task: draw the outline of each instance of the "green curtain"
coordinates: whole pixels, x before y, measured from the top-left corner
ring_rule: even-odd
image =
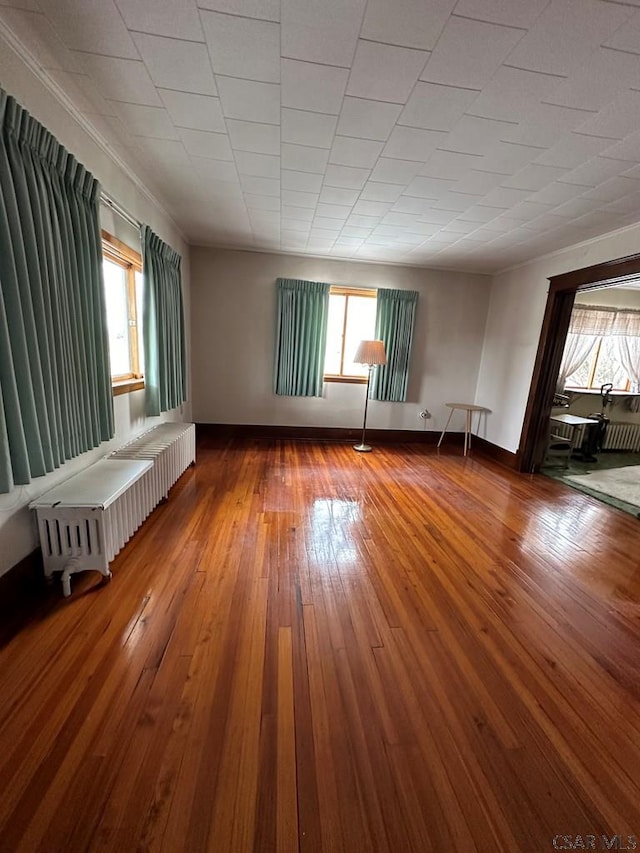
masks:
[[[15,484],[24,484],[61,466],[65,461],[99,445],[114,435],[113,409],[103,285],[99,209],[100,185],[53,136],[10,96],[0,88],[0,492],[9,492]]]
[[[377,305],[375,338],[384,341],[387,358],[387,365],[376,368],[372,377],[370,397],[375,400],[401,402],[406,401],[410,358],[418,294],[416,291],[389,289],[379,289],[377,293]]]
[[[274,388],[276,394],[294,396],[322,396],[329,306],[330,284],[299,280],[277,279],[277,319]]]
[[[183,298],[180,255],[161,239],[147,226],[143,225],[141,229],[144,286],[143,295],[143,334],[145,367],[146,415],[154,416],[179,406],[186,400],[187,379],[186,374],[186,354]]]

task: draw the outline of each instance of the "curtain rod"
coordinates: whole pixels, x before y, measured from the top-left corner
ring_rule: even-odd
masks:
[[[120,205],[103,192],[101,192],[100,199],[101,204],[111,209],[115,213],[134,227],[140,229],[141,223],[130,214]]]

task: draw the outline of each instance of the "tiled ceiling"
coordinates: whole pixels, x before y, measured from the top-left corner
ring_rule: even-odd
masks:
[[[161,200],[192,243],[491,272],[640,221],[640,0],[255,0],[0,0],[0,21],[104,141]]]

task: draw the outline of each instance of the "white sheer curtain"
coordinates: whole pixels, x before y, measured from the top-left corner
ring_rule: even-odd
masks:
[[[595,334],[576,333],[570,330],[567,337],[556,388],[557,393],[562,393],[564,389],[567,378],[573,374],[583,363],[590,355],[600,336],[601,335]]]
[[[636,393],[640,393],[640,311],[619,311],[616,317],[613,332],[616,348],[616,354],[631,382],[631,390]],[[640,411],[640,400],[635,399],[630,401],[629,408],[635,412]]]

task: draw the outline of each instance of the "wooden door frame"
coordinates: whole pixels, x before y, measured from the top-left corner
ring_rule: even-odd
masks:
[[[530,473],[537,469],[543,457],[553,396],[558,376],[575,297],[578,292],[599,287],[613,286],[640,276],[640,253],[622,258],[554,276],[549,279],[550,286],[526,409],[518,452],[517,468],[522,472]]]

